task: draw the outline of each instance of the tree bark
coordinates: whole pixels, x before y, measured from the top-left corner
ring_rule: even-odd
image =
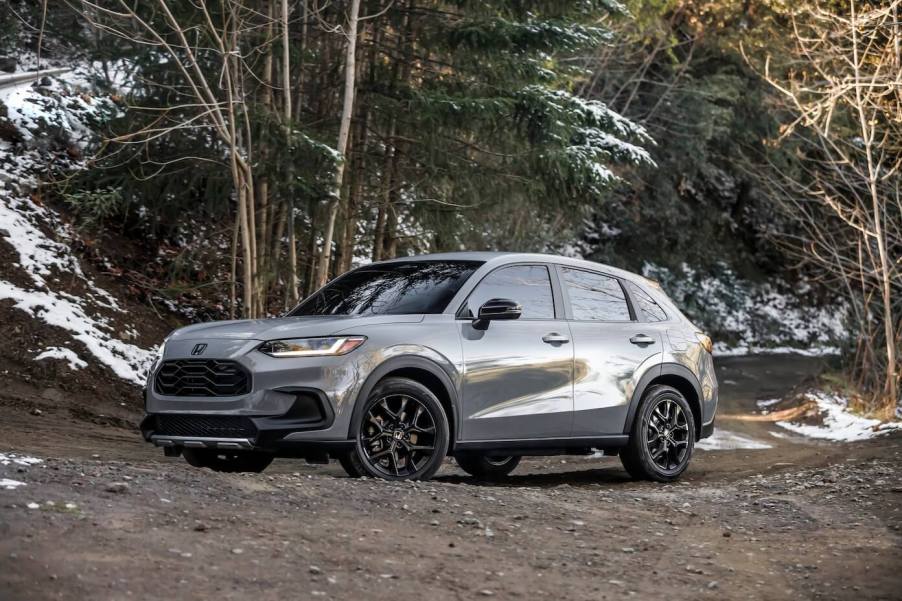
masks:
[[[347,164],[346,155],[355,95],[355,61],[360,0],[351,0],[351,4],[348,19],[348,25],[345,67],[345,84],[338,143],[336,150],[339,156],[339,163],[336,169],[336,176],[329,204],[323,239],[323,246],[316,275],[317,281],[317,287],[321,286],[329,279],[329,266],[332,253],[331,249],[339,206],[345,169]]]

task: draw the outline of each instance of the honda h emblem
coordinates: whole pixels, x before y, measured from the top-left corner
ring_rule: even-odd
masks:
[[[196,344],[193,348],[191,352],[191,355],[200,355],[204,352],[207,347],[207,343],[199,343],[201,344]]]

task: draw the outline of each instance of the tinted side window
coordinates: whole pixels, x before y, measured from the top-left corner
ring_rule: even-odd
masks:
[[[497,269],[482,280],[469,297],[466,305],[472,316],[476,315],[480,306],[488,300],[495,298],[503,298],[512,300],[521,304],[523,309],[521,319],[554,319],[554,303],[549,273],[546,266],[536,265],[516,265]]]
[[[634,299],[645,320],[651,322],[663,321],[667,319],[667,315],[657,302],[646,292],[641,288],[632,282],[628,282],[627,284]]]
[[[562,268],[563,279],[569,298],[574,320],[611,321],[630,321],[630,315],[627,302],[622,288],[616,279],[608,276],[574,269]]]

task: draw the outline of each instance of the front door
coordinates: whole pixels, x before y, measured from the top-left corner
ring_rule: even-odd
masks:
[[[486,329],[477,329],[467,320],[459,322],[464,364],[462,388],[462,439],[467,441],[490,440],[506,440],[565,437],[570,434],[573,404],[573,346],[570,340],[570,331],[560,306],[556,310],[548,265],[517,265],[499,268],[487,275],[471,293],[464,310],[474,316],[485,301],[495,298],[513,299],[523,307],[520,319],[491,321]]]

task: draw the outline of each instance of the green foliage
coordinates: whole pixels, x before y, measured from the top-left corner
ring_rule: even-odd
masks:
[[[684,262],[716,272],[716,263],[725,260],[749,277],[757,277],[760,272],[778,270],[785,259],[767,240],[767,231],[778,225],[780,218],[753,173],[764,163],[785,163],[783,152],[767,148],[762,142],[777,135],[777,116],[764,108],[771,90],[748,66],[739,49],[739,41],[753,44],[772,35],[774,14],[766,2],[752,15],[744,15],[738,3],[679,3],[667,1],[651,4],[635,2],[629,6],[637,20],[621,24],[613,64],[599,65],[595,95],[643,126],[658,143],[649,150],[655,166],[640,169],[624,177],[630,184],[619,186],[595,214],[595,225],[584,249],[594,258],[639,269],[646,262],[675,266]],[[613,230],[619,234],[604,235]]]
[[[89,190],[83,190],[76,192],[62,192],[62,198],[76,218],[78,227],[84,231],[93,232],[104,225],[107,220],[121,213],[123,206],[123,198],[120,189],[111,187]]]

